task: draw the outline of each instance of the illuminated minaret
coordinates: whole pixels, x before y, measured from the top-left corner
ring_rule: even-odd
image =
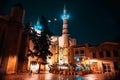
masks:
[[[65,5],[64,6],[63,13],[61,17],[62,17],[63,23],[62,38],[63,38],[63,47],[68,47],[69,45],[69,40],[68,42],[69,37],[68,30],[68,24],[69,14],[67,14],[67,11]]]
[[[63,27],[62,32],[62,36],[59,37],[59,64],[62,64],[67,63],[68,64],[69,63],[68,58],[68,54],[69,40],[68,27],[68,23],[69,15],[67,13],[66,7],[64,5],[63,13],[61,17],[63,21]]]
[[[40,23],[39,17],[36,24],[34,27],[34,28],[38,30],[42,30],[42,25]]]

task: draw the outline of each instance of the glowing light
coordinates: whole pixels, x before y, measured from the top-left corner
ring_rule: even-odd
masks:
[[[51,21],[52,20],[48,20],[49,24]]]
[[[80,62],[80,58],[78,57],[73,58],[78,62],[79,60]]]
[[[54,18],[54,21],[57,21],[57,18]]]
[[[84,58],[82,58],[82,61],[84,61]]]
[[[64,14],[60,17],[63,19],[69,19],[70,15],[69,17],[69,14]]]
[[[39,70],[39,64],[38,63],[36,64],[31,64],[31,68],[32,72],[35,72]]]
[[[34,27],[34,28],[38,30],[42,30],[42,25],[40,24],[39,17],[36,24]]]
[[[42,25],[38,24],[34,26],[35,29],[42,30]]]
[[[57,42],[57,37],[53,36],[51,37],[51,41],[53,44],[56,40]]]
[[[76,61],[80,61],[80,59],[78,58],[76,58]]]
[[[67,66],[63,66],[63,65],[59,68],[61,69],[65,70],[63,69],[68,69],[68,67]]]

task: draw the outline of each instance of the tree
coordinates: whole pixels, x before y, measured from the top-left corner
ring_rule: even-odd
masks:
[[[43,15],[41,18],[41,22],[40,22],[43,28],[41,32],[42,33],[37,33],[37,31],[33,28],[32,28],[30,23],[29,22],[26,26],[26,29],[25,30],[29,32],[29,35],[30,41],[31,39],[34,44],[33,50],[32,52],[29,48],[29,52],[28,56],[35,56],[39,58],[42,58],[45,62],[46,60],[48,55],[51,55],[52,57],[52,54],[49,50],[49,46],[51,42],[50,41],[52,34],[49,29],[47,25],[47,21],[45,17]]]

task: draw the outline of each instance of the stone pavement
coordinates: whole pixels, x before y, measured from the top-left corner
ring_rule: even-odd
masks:
[[[0,80],[120,80],[120,79],[115,79],[108,75],[104,74],[90,74],[82,76],[76,75],[61,75],[57,74],[47,73],[34,74],[24,73],[19,73],[21,74],[17,74],[5,75],[0,77]]]

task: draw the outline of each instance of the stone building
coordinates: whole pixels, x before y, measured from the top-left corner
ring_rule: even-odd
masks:
[[[62,65],[63,64],[69,64],[70,63],[69,56],[69,47],[70,47],[74,45],[76,45],[76,39],[70,37],[69,35],[68,26],[69,14],[68,14],[65,6],[64,5],[63,13],[61,17],[63,21],[62,35],[60,36],[53,36],[52,39],[53,44],[51,45],[50,46],[50,50],[53,54],[53,55],[51,58],[49,55],[47,60],[49,64],[45,66],[47,67],[45,68],[49,68],[46,66],[56,64]]]
[[[64,5],[63,13],[61,17],[63,21],[63,23],[62,28],[63,26],[62,31],[62,35],[60,36],[52,36],[51,39],[51,45],[49,47],[50,50],[53,54],[53,56],[48,56],[47,59],[47,63],[49,64],[45,65],[44,69],[47,70],[49,70],[49,66],[48,68],[49,65],[58,64],[60,65],[65,64],[69,64],[69,51],[68,50],[70,46],[76,45],[76,39],[72,38],[69,36],[68,27],[69,14],[68,14],[66,9]],[[33,61],[35,61],[30,58],[31,59],[28,59],[29,63],[28,66],[30,70],[30,62]],[[30,42],[30,46],[29,44],[31,51],[33,49],[33,45],[31,41]],[[38,20],[36,25],[37,25],[39,20]],[[42,31],[38,30],[36,30],[40,32]],[[36,29],[38,28],[32,27]],[[40,25],[39,26],[40,28]]]
[[[10,13],[9,14],[4,16],[2,15],[0,15],[0,73],[10,74],[15,73],[16,73],[18,68],[17,69],[18,65],[18,59],[19,61],[18,55],[24,55],[25,51],[24,49],[23,51],[23,47],[25,50],[24,46],[25,48],[25,44],[26,43],[22,40],[26,38],[23,35],[24,24],[23,23],[25,12],[25,11],[21,5],[22,4],[17,4],[13,6]],[[23,45],[22,43],[23,43],[24,43]],[[21,43],[22,45],[21,47]]]
[[[62,36],[59,37],[59,43],[58,41],[59,45],[58,44],[59,48],[59,64],[63,64],[64,63],[68,64],[69,62],[68,55],[69,57],[69,51],[68,50],[70,46],[76,45],[76,39],[70,38],[68,28],[68,26],[69,14],[68,14],[66,9],[64,5],[63,14],[61,17],[63,21],[63,27],[62,32]]]
[[[120,43],[114,42],[104,42],[100,44],[95,46],[92,46],[88,44],[81,44],[73,46],[70,49],[70,55],[75,57],[71,57],[71,62],[76,64],[78,64],[76,65],[80,67],[77,69],[81,70],[83,68],[83,64],[86,69],[87,65],[93,72],[97,73],[112,72],[116,72],[120,71]]]

